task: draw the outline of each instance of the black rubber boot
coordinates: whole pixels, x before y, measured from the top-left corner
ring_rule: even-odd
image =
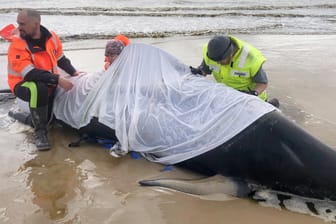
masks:
[[[31,114],[27,112],[16,111],[14,110],[10,110],[8,113],[9,116],[22,123],[28,125],[32,127],[34,127],[33,123],[32,122]]]
[[[48,106],[43,106],[45,107],[35,108],[30,108],[32,120],[32,122],[34,126],[35,132],[35,144],[38,150],[41,151],[45,151],[50,149],[51,147],[48,140],[47,126],[48,124]]]
[[[278,99],[276,98],[272,98],[271,100],[267,100],[267,102],[273,105],[274,107],[279,108],[280,107],[280,103]]]

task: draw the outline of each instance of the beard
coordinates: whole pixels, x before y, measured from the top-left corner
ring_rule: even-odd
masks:
[[[36,27],[32,28],[34,29],[30,29],[30,31],[22,30],[24,29],[20,30],[19,31],[20,37],[24,39],[34,39],[34,37],[35,37],[37,33],[36,29],[39,29]]]
[[[24,39],[27,38],[27,33],[24,31],[19,30],[19,33],[20,37]]]

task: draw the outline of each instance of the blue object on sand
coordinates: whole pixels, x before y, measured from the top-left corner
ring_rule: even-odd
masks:
[[[172,171],[173,170],[173,166],[169,165],[166,165],[162,170],[161,168],[161,172]]]
[[[134,159],[140,159],[142,156],[141,157],[140,153],[132,151],[131,153],[130,151],[131,158]]]

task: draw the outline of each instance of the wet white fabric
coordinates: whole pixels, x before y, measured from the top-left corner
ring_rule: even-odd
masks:
[[[144,44],[132,44],[127,46],[118,58],[104,74],[100,75],[100,79],[93,79],[90,85],[85,84],[85,77],[75,78],[76,88],[69,92],[59,91],[55,100],[55,116],[76,128],[86,126],[92,117],[98,117],[100,122],[115,130],[117,138],[120,142],[122,153],[130,151],[138,151],[149,160],[166,164],[174,164],[196,156],[213,149],[229,140],[243,130],[253,122],[263,115],[275,109],[272,105],[268,104],[256,97],[239,92],[222,84],[217,83],[209,79],[191,74],[188,66],[166,52],[155,47]],[[84,89],[89,86],[95,86],[86,97]],[[86,78],[88,82],[91,78]]]
[[[74,128],[79,129],[80,127],[80,122],[81,118],[85,112],[81,109],[89,93],[94,87],[100,79],[105,73],[102,71],[100,72],[87,74],[83,73],[81,75],[72,77],[70,75],[68,78],[73,84],[74,82],[74,87],[70,91],[66,92],[61,88],[57,88],[57,89],[53,105],[53,112],[56,118],[63,121]]]

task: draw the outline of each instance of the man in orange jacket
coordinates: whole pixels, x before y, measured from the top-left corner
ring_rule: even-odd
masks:
[[[40,14],[36,10],[26,9],[19,12],[17,18],[19,36],[13,38],[8,50],[8,83],[11,90],[17,97],[25,101],[29,102],[29,106],[35,131],[35,144],[38,150],[50,150],[50,146],[47,134],[47,128],[49,117],[48,109],[52,104],[53,93],[57,85],[63,88],[67,91],[71,89],[73,85],[70,81],[58,75],[58,66],[72,76],[78,75],[78,73],[72,65],[69,59],[63,53],[62,45],[60,39],[55,33],[50,31],[40,24],[41,20]]]

